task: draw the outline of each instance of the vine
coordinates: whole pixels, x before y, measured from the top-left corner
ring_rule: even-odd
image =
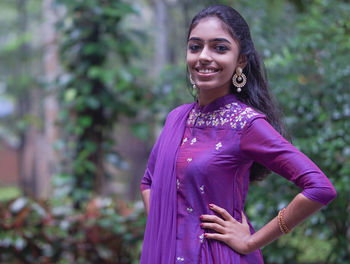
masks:
[[[59,143],[62,159],[60,172],[54,180],[56,196],[69,197],[75,201],[75,206],[79,207],[82,201],[86,201],[93,192],[101,193],[106,180],[106,174],[104,166],[106,155],[113,155],[113,141],[111,134],[114,125],[121,114],[135,115],[134,102],[141,98],[140,91],[134,83],[135,70],[129,64],[134,45],[129,36],[121,25],[124,18],[134,12],[130,5],[118,0],[89,0],[83,1],[57,0],[58,4],[65,8],[65,15],[58,26],[58,30],[61,35],[60,50],[61,61],[64,72],[59,78],[59,101],[61,105],[61,111],[59,117],[62,137]]]

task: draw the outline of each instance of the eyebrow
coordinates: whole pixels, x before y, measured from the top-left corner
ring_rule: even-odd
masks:
[[[224,38],[216,38],[208,41],[211,42],[226,42],[230,44],[232,43],[228,40]],[[203,41],[203,40],[197,37],[192,37],[187,41]]]

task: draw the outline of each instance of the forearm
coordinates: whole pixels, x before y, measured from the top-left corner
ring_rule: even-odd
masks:
[[[285,224],[290,230],[299,224],[318,210],[323,207],[323,204],[314,201],[309,199],[301,193],[297,195],[287,207],[284,216]],[[270,243],[276,239],[283,234],[280,229],[277,216],[263,227],[251,236],[249,243],[249,248],[253,251],[262,247]]]
[[[147,215],[148,215],[149,211],[149,204],[151,189],[145,189],[147,190],[143,190],[141,193],[141,194],[144,204]]]

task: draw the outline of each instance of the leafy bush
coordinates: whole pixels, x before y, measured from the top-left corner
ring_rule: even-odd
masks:
[[[0,263],[43,263],[47,264],[52,263],[64,264],[69,263],[90,263],[109,264],[138,263],[142,242],[144,226],[146,219],[141,206],[129,207],[121,201],[116,202],[109,198],[98,198],[90,200],[80,211],[75,210],[68,204],[57,206],[52,206],[51,201],[39,201],[22,197],[13,200],[0,205]]]

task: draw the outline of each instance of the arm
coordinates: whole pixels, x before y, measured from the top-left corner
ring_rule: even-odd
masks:
[[[284,217],[285,223],[290,230],[325,205],[335,198],[336,194],[334,188],[327,178],[314,163],[277,133],[264,119],[257,119],[242,134],[241,147],[242,154],[246,160],[253,160],[260,163],[294,183],[303,189],[302,193],[298,194],[287,207]],[[209,228],[214,230],[219,233],[207,233],[205,237],[223,241],[235,250],[241,253],[246,254],[266,245],[279,237],[282,233],[279,226],[277,216],[273,219],[253,235],[250,234],[249,226],[243,213],[242,224],[234,219],[226,210],[213,204],[210,208],[214,211],[222,215],[223,219],[213,215],[203,215],[201,220],[208,222],[202,224],[202,228]]]
[[[154,162],[152,162],[153,156],[152,154],[151,154],[145,173],[142,179],[140,188],[141,190],[141,194],[144,205],[146,212],[147,216],[149,212],[150,198],[152,181],[152,174],[150,170],[150,166],[152,168],[152,172],[154,167]]]
[[[222,219],[215,215],[202,215],[200,220],[205,221],[201,225],[202,228],[215,230],[218,233],[206,233],[205,237],[209,239],[214,239],[222,241],[241,254],[247,254],[256,250],[270,243],[283,234],[280,229],[278,222],[277,217],[274,218],[254,234],[250,234],[250,229],[245,216],[242,212],[242,224],[236,220],[224,209],[212,204],[210,208],[222,216]],[[310,200],[300,193],[292,201],[286,208],[285,219],[286,224],[290,230],[299,224],[304,220],[320,209],[323,205],[317,202]]]
[[[323,205],[317,202],[311,200],[306,197],[300,193],[293,199],[291,203],[287,206],[285,214],[285,222],[290,230],[296,226],[323,207]],[[260,248],[270,243],[276,239],[283,234],[280,229],[278,222],[277,217],[275,217],[267,224],[255,233],[248,238],[247,245],[247,251],[250,252]]]
[[[146,189],[142,191],[141,192],[141,193],[143,201],[146,211],[146,212],[148,216],[149,210],[149,201],[150,197],[151,189]]]
[[[150,201],[150,196],[153,177],[153,175],[155,168],[156,159],[158,151],[159,140],[159,138],[153,147],[153,148],[149,157],[146,169],[143,177],[141,181],[141,185],[140,186],[142,199],[144,204],[147,215],[148,215],[149,211]]]

